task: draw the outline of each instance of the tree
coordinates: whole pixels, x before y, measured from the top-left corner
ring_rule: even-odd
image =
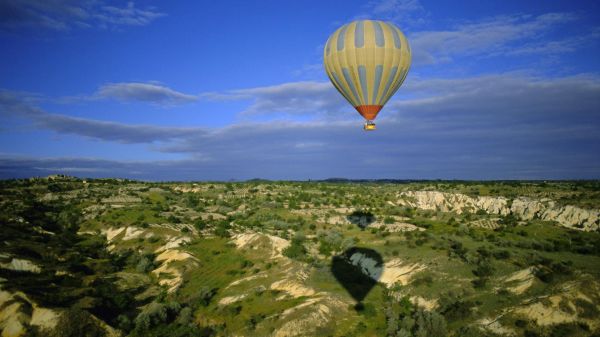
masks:
[[[416,319],[416,324],[417,328],[415,332],[415,337],[442,337],[446,336],[447,332],[447,325],[444,317],[436,312],[432,311],[425,311],[419,308],[414,316]]]
[[[291,245],[283,250],[283,255],[293,259],[301,259],[305,258],[307,251],[303,243],[305,240],[305,235],[301,232],[296,232],[292,241]]]

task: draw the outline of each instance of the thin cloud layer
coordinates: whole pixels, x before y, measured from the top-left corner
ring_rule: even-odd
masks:
[[[367,3],[364,8],[365,12],[357,16],[355,19],[377,19],[389,21],[393,21],[397,23],[401,23],[403,28],[417,26],[426,22],[428,15],[428,13],[419,0],[374,0]]]
[[[93,97],[98,98],[116,99],[122,101],[136,101],[160,104],[179,104],[192,102],[198,99],[196,96],[182,93],[161,85],[149,83],[130,82],[126,83],[112,83],[101,86]]]
[[[148,143],[171,141],[193,134],[204,132],[203,128],[189,128],[167,127],[147,125],[133,125],[67,116],[68,115],[53,114],[34,106],[27,100],[21,98],[22,94],[6,91],[0,91],[0,116],[7,118],[24,118],[32,121],[37,128],[51,130],[60,134],[66,134],[77,135],[99,140],[115,142],[126,144]]]
[[[11,31],[16,31],[30,29],[45,29],[55,31],[66,31],[75,27],[84,28],[94,27],[105,28],[124,26],[143,26],[149,24],[156,19],[165,15],[153,7],[137,8],[133,2],[129,2],[123,7],[106,5],[103,1],[73,1],[69,0],[63,1],[49,0],[5,0],[0,2],[0,30]]]
[[[240,114],[248,116],[272,114],[293,115],[327,115],[332,116],[341,112],[349,110],[347,104],[329,82],[292,82],[278,85],[235,90],[221,93],[205,93],[200,95],[203,99],[228,101],[229,100],[249,100],[253,103]]]
[[[521,15],[503,16],[497,17],[478,22],[459,25],[455,29],[438,31],[423,31],[410,34],[411,47],[413,54],[413,61],[415,65],[422,65],[449,62],[459,55],[466,56],[481,55],[485,56],[504,55],[517,55],[521,53],[549,52],[558,53],[573,51],[573,45],[579,41],[578,36],[568,40],[552,41],[541,40],[545,34],[559,27],[563,24],[576,20],[576,16],[571,13],[549,13],[537,16]],[[514,44],[520,42],[519,46]]]

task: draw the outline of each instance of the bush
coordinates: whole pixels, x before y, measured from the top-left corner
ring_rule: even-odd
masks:
[[[413,306],[408,299],[408,297],[404,297],[399,303],[395,304],[389,303],[384,310],[387,324],[386,331],[387,336],[402,337],[428,337],[437,336],[442,337],[447,335],[447,326],[445,317],[434,311],[427,311]]]
[[[539,268],[534,272],[535,276],[543,282],[545,283],[549,283],[553,281],[554,279],[554,272],[549,268],[541,267],[543,268]]]
[[[580,323],[580,324],[573,322],[567,323],[562,323],[552,326],[551,333],[550,331],[549,337],[561,337],[580,336],[582,332],[586,332],[589,331],[589,327],[586,325]]]
[[[179,314],[176,319],[176,323],[180,325],[188,325],[192,323],[193,321],[193,316],[192,309],[188,307],[184,307],[179,313]]]
[[[230,236],[229,230],[230,226],[226,222],[222,222],[218,224],[214,231],[214,234],[220,237],[225,238],[229,238]]]
[[[136,271],[140,273],[145,273],[149,272],[155,268],[153,257],[146,255],[147,256],[142,256],[136,266]]]
[[[425,311],[420,309],[416,312],[415,317],[416,325],[417,327],[414,336],[417,337],[444,336],[446,336],[447,332],[447,325],[444,317],[436,312],[430,311]]]
[[[117,317],[117,327],[122,330],[126,331],[130,331],[133,327],[133,325],[129,317],[125,315],[122,314]]]
[[[342,243],[344,239],[342,234],[335,230],[330,230],[325,232],[320,232],[318,233],[320,245],[319,246],[319,253],[326,255],[330,255],[334,251],[340,251]]]
[[[197,294],[191,297],[190,302],[194,304],[194,306],[196,305],[207,306],[209,305],[212,299],[216,294],[216,289],[207,287],[208,286],[204,286],[202,287],[201,287]]]
[[[254,330],[258,324],[262,321],[263,321],[266,316],[265,314],[254,314],[247,320],[246,324],[249,330]]]
[[[467,251],[469,250],[467,248],[463,246],[462,242],[453,240],[450,240],[450,247],[449,256],[452,257],[457,256],[455,257],[460,257],[461,259],[465,259]]]
[[[507,259],[511,257],[511,255],[509,251],[507,250],[496,250],[492,253],[495,259]]]
[[[182,222],[181,221],[178,217],[177,217],[173,215],[171,215],[166,219],[171,223],[177,224]]]
[[[477,252],[481,258],[488,258],[492,256],[492,254],[488,248],[486,247],[479,247],[477,250]]]
[[[520,219],[515,216],[512,213],[502,217],[501,218],[498,222],[500,224],[507,227],[516,227],[518,224],[519,220]]]
[[[201,231],[206,228],[207,225],[205,221],[200,217],[194,221],[194,227],[199,231]]]
[[[487,277],[481,277],[472,281],[473,287],[479,289],[483,288],[487,285],[488,279]]]
[[[156,325],[167,323],[173,319],[179,312],[181,308],[180,304],[176,302],[160,303],[156,302],[152,302],[143,309],[138,315],[135,320],[135,328],[138,332],[145,331]]]
[[[461,320],[468,318],[471,314],[471,309],[476,305],[472,301],[464,300],[458,296],[452,294],[448,294],[441,297],[440,300],[440,307],[439,311],[446,319],[450,321]]]
[[[296,241],[297,240],[292,240],[292,244],[283,250],[283,255],[289,258],[294,259],[299,259],[297,260],[303,259],[306,255],[307,251],[302,242]]]
[[[580,317],[585,318],[592,319],[596,318],[600,316],[600,313],[596,307],[596,305],[588,301],[578,298],[579,299],[575,299],[574,303],[576,307],[578,313]]]
[[[433,279],[432,275],[428,274],[424,274],[426,275],[421,275],[416,277],[413,282],[412,281],[413,286],[417,287],[421,285],[425,285],[429,287],[433,284]]]
[[[88,312],[75,307],[72,307],[60,315],[60,316],[55,329],[48,335],[51,337],[103,337],[106,335],[104,329],[99,325],[97,320],[93,319],[91,315]]]
[[[492,266],[487,260],[483,260],[478,264],[477,268],[472,271],[474,275],[480,277],[480,278],[492,276],[494,272],[494,268]]]
[[[243,259],[240,264],[240,268],[243,269],[254,266],[254,263],[252,261]]]

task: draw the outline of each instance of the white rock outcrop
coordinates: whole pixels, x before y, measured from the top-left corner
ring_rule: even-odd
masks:
[[[530,220],[536,218],[547,221],[554,221],[565,227],[586,231],[597,231],[600,227],[600,209],[585,209],[569,205],[565,206],[560,206],[550,199],[541,199],[537,200],[524,197],[515,198],[510,204],[509,199],[502,197],[481,196],[473,197],[458,193],[450,193],[435,191],[410,191],[400,193],[397,204],[421,209],[455,213],[460,214],[464,212],[476,212],[481,209],[490,214],[501,215],[513,214],[524,220]]]
[[[28,260],[20,259],[16,258],[12,258],[12,260],[8,263],[0,263],[0,268],[7,269],[15,271],[19,271],[35,273],[40,273],[41,269],[39,266]]]
[[[0,290],[0,336],[5,337],[16,337],[27,336],[27,331],[29,326],[36,326],[42,329],[52,329],[57,325],[59,314],[56,310],[40,307],[34,302],[29,299],[24,293],[20,292],[12,293],[4,290]]]

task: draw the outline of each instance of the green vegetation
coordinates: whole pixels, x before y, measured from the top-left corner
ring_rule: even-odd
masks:
[[[86,180],[62,177],[42,179],[0,181],[0,288],[11,296],[0,304],[0,313],[14,303],[20,303],[18,318],[29,336],[103,336],[114,330],[125,336],[267,336],[271,335],[380,336],[499,336],[509,330],[514,336],[600,336],[600,235],[593,223],[564,226],[538,212],[532,217],[514,213],[509,205],[526,200],[542,200],[539,204],[572,205],[596,214],[600,200],[599,182],[474,182],[452,181],[405,182],[283,182],[253,181],[242,183],[150,183],[110,179]],[[358,306],[334,266],[339,257],[357,247],[364,251],[363,258],[382,259],[385,266],[379,283],[373,281]],[[468,205],[446,208],[428,204],[419,209],[417,191],[438,191],[475,197],[502,197],[510,212]],[[49,308],[58,315],[53,328],[29,324],[36,307]]]

